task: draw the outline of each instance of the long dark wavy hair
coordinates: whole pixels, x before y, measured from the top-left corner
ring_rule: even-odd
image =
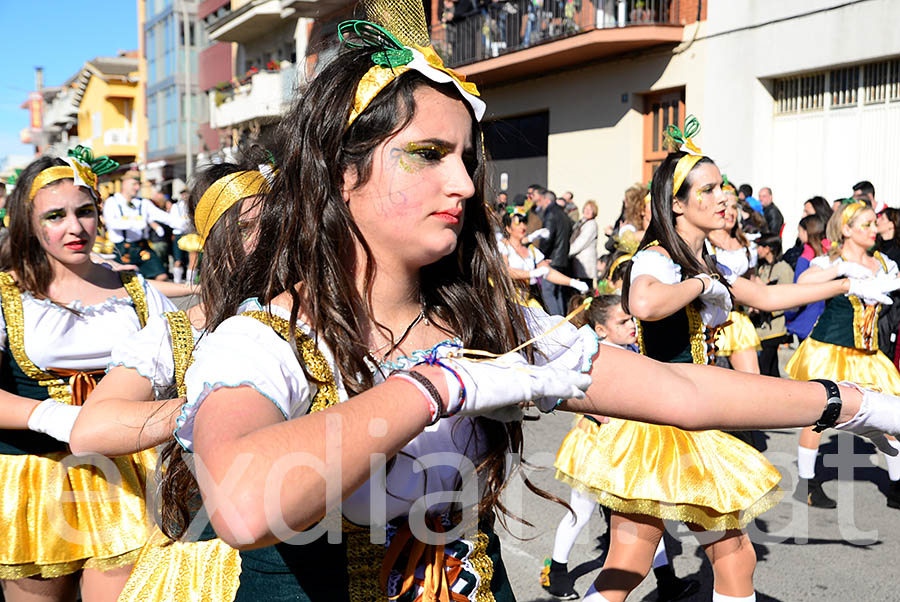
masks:
[[[380,325],[373,315],[371,294],[377,268],[370,249],[355,222],[343,197],[344,173],[356,174],[356,187],[362,187],[372,175],[372,153],[381,143],[407,126],[416,115],[415,91],[427,86],[454,99],[463,100],[453,85],[440,85],[411,70],[392,80],[350,126],[346,125],[358,83],[371,66],[373,48],[345,49],[310,82],[280,123],[276,138],[282,142],[279,170],[272,191],[261,208],[259,244],[246,260],[242,278],[226,291],[226,304],[207,315],[210,330],[235,313],[242,300],[256,296],[264,305],[285,291],[291,296],[291,336],[295,334],[297,316],[301,313],[319,339],[332,350],[344,385],[351,396],[371,388],[376,382],[369,366],[374,360],[365,344],[367,324]],[[485,199],[485,169],[481,127],[470,110],[475,161],[470,170],[476,193],[466,201],[463,225],[455,251],[420,270],[420,291],[427,318],[453,336],[459,337],[465,346],[502,354],[528,338],[527,327],[510,277],[494,241],[494,218]],[[523,450],[521,422],[503,423],[478,417],[479,448],[488,450],[476,465],[480,481],[485,484],[479,510],[485,517],[495,508],[509,515],[499,498],[506,481],[506,456]],[[179,503],[179,495],[170,495],[163,504]],[[527,482],[528,487],[545,497],[551,497]],[[357,273],[362,274],[362,292],[357,287]],[[308,378],[315,381],[299,356]]]
[[[226,300],[226,290],[241,278],[241,269],[246,258],[243,243],[243,228],[252,225],[242,223],[241,215],[247,208],[241,201],[226,210],[211,229],[205,241],[200,272],[200,298],[208,324],[210,315],[219,315]],[[189,523],[191,515],[200,505],[199,491],[193,475],[184,461],[182,446],[171,439],[163,447],[160,454],[159,464],[162,474],[159,487],[162,500],[179,499],[178,503],[162,503],[160,524],[164,532],[174,539],[181,536]],[[242,150],[238,164],[227,162],[209,165],[198,170],[193,177],[188,202],[188,213],[192,225],[197,206],[205,191],[217,180],[230,174],[246,170],[257,170],[259,163],[266,161],[265,151],[260,147],[253,146]],[[264,202],[261,196],[255,202]]]
[[[723,283],[727,284],[718,269],[714,258],[709,253],[704,244],[700,260],[676,231],[676,220],[677,216],[672,207],[674,198],[687,204],[689,192],[693,185],[693,175],[700,164],[715,164],[709,157],[703,157],[696,163],[686,177],[677,195],[673,195],[674,183],[673,178],[677,162],[688,153],[681,151],[669,153],[654,173],[651,189],[651,220],[638,249],[643,249],[653,243],[665,249],[675,264],[680,266],[683,278],[687,279],[701,273],[705,273],[720,277]],[[628,261],[623,278],[622,301],[623,309],[630,314],[629,299],[632,263]]]
[[[10,219],[8,233],[0,247],[0,269],[14,272],[18,287],[33,294],[37,298],[46,298],[53,276],[53,271],[34,225],[34,212],[33,203],[28,197],[33,181],[40,172],[50,167],[68,165],[63,159],[48,157],[41,157],[29,164],[19,175],[15,189],[8,199],[6,206]],[[48,184],[45,188],[56,186],[62,179]]]

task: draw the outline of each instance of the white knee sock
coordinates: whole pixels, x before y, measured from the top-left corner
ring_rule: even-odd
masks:
[[[181,266],[176,266],[172,268],[173,278],[175,283],[180,284],[184,282],[184,275],[185,269]]]
[[[890,481],[896,481],[900,480],[900,455],[894,456],[890,456],[883,454],[887,464],[887,467]],[[888,439],[889,444],[900,452],[900,441],[893,439]]]
[[[815,466],[818,449],[810,449],[802,446],[798,446],[798,469],[800,478],[807,479],[811,479],[815,478]]]
[[[594,499],[573,489],[570,498],[570,505],[575,514],[567,513],[560,522],[556,534],[552,559],[559,563],[567,564],[568,556],[579,534],[588,523],[592,513],[596,510],[597,503]]]
[[[712,602],[756,602],[756,596],[755,592],[749,596],[745,597],[736,597],[723,595],[713,591]]]
[[[596,590],[595,585],[592,583],[589,589],[585,594],[581,602],[609,602],[609,600]]]
[[[668,559],[663,537],[661,536],[655,553],[653,558],[652,567],[654,569],[670,564]]]

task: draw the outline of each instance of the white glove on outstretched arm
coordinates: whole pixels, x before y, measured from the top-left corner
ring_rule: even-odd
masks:
[[[852,382],[840,382],[839,385],[855,388],[864,395],[858,412],[851,420],[835,425],[835,429],[850,432],[870,440],[880,450],[890,456],[895,456],[899,452],[885,439],[885,434],[900,436],[900,398],[866,389]]]
[[[516,404],[532,401],[545,413],[555,409],[559,401],[572,398],[582,399],[592,380],[590,375],[549,364],[541,366],[531,365],[519,353],[509,353],[495,359],[478,362],[459,358],[444,358],[440,360],[456,370],[462,380],[466,396],[462,398],[459,382],[449,371],[443,370],[450,393],[447,414],[476,415],[485,414],[497,409]]]
[[[524,240],[526,243],[530,243],[538,239],[546,239],[550,237],[550,230],[546,228],[542,228],[535,231],[531,234],[525,237]]]
[[[590,287],[584,282],[578,279],[572,278],[569,285],[572,289],[573,288],[582,294],[586,294],[588,292]]]
[[[27,421],[27,426],[30,430],[46,434],[60,441],[68,443],[73,426],[81,409],[81,406],[75,406],[59,402],[49,398],[36,405]]]
[[[880,303],[886,305],[892,304],[892,300],[887,294],[900,288],[900,278],[885,278],[872,278],[863,280],[852,278],[849,279],[850,287],[846,295],[857,296],[867,304],[871,304]]]
[[[550,266],[539,266],[529,272],[529,277],[533,279],[541,278],[549,274],[550,270]]]
[[[860,279],[870,279],[874,277],[874,275],[871,270],[860,264],[854,262],[842,260],[837,266],[838,276]]]

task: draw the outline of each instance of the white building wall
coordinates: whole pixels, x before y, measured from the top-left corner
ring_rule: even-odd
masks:
[[[647,52],[511,84],[485,89],[482,94],[487,103],[487,119],[510,117],[549,110],[548,174],[535,174],[534,182],[546,182],[547,187],[559,194],[571,190],[579,207],[588,199],[596,200],[599,208],[598,223],[601,229],[618,218],[625,189],[642,180],[644,92],[685,87],[687,112],[702,115],[704,99],[702,70],[704,42],[695,42],[675,56],[671,50]],[[696,26],[685,27],[685,39],[691,40]],[[508,191],[511,197],[525,189]]]
[[[698,142],[737,183],[751,182],[756,190],[765,185],[773,188],[775,201],[786,217],[785,241],[792,241],[805,199],[818,194],[830,200],[850,194],[853,183],[866,178],[874,183],[879,199],[900,205],[900,172],[895,169],[900,141],[900,102],[776,117],[771,85],[775,78],[900,55],[900,39],[895,30],[900,20],[900,2],[893,0],[870,0],[847,5],[845,0],[805,0],[799,3],[780,0],[711,0],[708,7],[706,59],[705,111],[698,115],[704,127]]]

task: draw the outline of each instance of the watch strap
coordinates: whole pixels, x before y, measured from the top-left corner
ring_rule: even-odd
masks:
[[[838,420],[842,407],[842,400],[840,396],[840,390],[836,383],[830,380],[824,379],[811,379],[811,382],[816,382],[824,386],[826,390],[827,398],[826,404],[822,414],[813,427],[813,432],[821,432],[828,428],[834,427]]]

